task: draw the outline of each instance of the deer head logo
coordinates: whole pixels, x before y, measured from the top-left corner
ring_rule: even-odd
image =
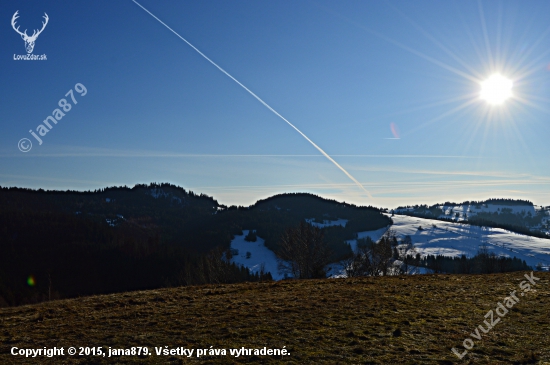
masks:
[[[31,36],[26,35],[26,30],[23,32],[19,31],[19,25],[16,29],[16,19],[19,18],[17,10],[12,19],[11,24],[14,30],[21,36],[25,43],[25,47],[28,54],[32,53],[34,48],[36,39],[41,33],[47,25],[49,19],[47,14],[45,12],[45,22],[42,22],[42,29],[38,31],[34,30]]]

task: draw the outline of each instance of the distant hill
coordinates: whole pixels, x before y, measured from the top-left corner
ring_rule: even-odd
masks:
[[[502,199],[490,199],[483,201],[468,201],[461,203],[455,203],[447,202],[443,204],[437,204],[430,206],[426,205],[404,206],[399,207],[392,212],[407,215],[424,218],[452,221],[458,221],[474,225],[506,229],[515,232],[542,238],[550,238],[550,207],[535,206],[532,202],[524,200]]]
[[[85,192],[69,191],[50,191],[15,188],[0,188],[0,306],[37,302],[50,298],[60,298],[180,285],[261,280],[265,278],[222,260],[222,251],[229,249],[231,240],[244,229],[255,229],[265,241],[266,246],[276,252],[278,248],[278,241],[285,229],[296,225],[302,220],[336,217],[348,220],[345,227],[337,226],[323,228],[325,239],[332,251],[334,260],[350,253],[350,246],[344,241],[354,238],[357,231],[382,228],[389,225],[391,220],[374,207],[360,207],[325,199],[309,194],[283,194],[260,201],[250,207],[229,207],[219,204],[213,197],[195,193],[174,185],[154,183],[132,187],[114,187]]]
[[[349,253],[349,246],[344,242],[355,238],[356,232],[374,230],[391,225],[391,220],[381,213],[379,209],[372,207],[358,207],[354,205],[326,199],[311,194],[301,193],[282,194],[260,201],[246,209],[249,213],[244,215],[244,229],[256,229],[258,235],[265,239],[265,246],[277,252],[279,238],[287,227],[296,226],[301,220],[311,219],[315,222],[321,222],[325,220],[332,220],[343,219],[348,221],[344,226],[329,226],[324,228],[326,240],[336,259]]]

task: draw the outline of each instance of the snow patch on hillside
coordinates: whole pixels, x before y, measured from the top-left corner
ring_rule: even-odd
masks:
[[[249,230],[243,230],[243,235],[236,235],[234,239],[231,242],[231,250],[234,252],[239,252],[232,257],[231,262],[247,267],[251,272],[255,273],[260,272],[263,264],[264,272],[270,272],[274,280],[280,280],[284,278],[284,273],[280,273],[278,267],[278,259],[274,252],[264,246],[264,239],[257,237],[256,242],[249,242],[245,240],[245,236],[249,234]],[[248,259],[247,257],[247,252],[251,253]]]

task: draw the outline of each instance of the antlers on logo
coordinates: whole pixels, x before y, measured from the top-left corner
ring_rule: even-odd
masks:
[[[37,38],[47,25],[49,18],[45,12],[44,19],[45,17],[45,22],[42,22],[42,29],[38,31],[39,30],[34,30],[31,36],[26,35],[26,30],[23,32],[19,31],[19,25],[16,29],[16,19],[19,18],[17,10],[12,19],[11,24],[14,30],[19,34],[20,34],[25,43],[25,47],[28,54],[32,53],[34,48],[35,42]]]

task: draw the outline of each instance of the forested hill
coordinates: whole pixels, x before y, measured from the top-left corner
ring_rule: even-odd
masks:
[[[250,207],[222,206],[212,197],[192,192],[170,184],[149,184],[130,187],[115,187],[86,192],[68,191],[50,191],[15,188],[0,188],[0,306],[21,304],[56,298],[154,288],[177,285],[261,280],[259,276],[222,261],[221,251],[228,249],[232,238],[244,229],[254,229],[272,250],[277,251],[280,238],[284,231],[305,219],[325,220],[338,219],[347,220],[345,227],[335,226],[322,228],[335,260],[351,251],[345,240],[355,238],[355,232],[381,228],[390,224],[390,220],[374,207],[361,207],[324,199],[310,194],[283,194],[260,201]]]
[[[132,188],[124,187],[115,187],[102,189],[91,192],[33,190],[16,188],[1,188],[0,193],[0,211],[14,213],[13,219],[21,220],[37,215],[50,215],[78,221],[85,225],[96,225],[99,231],[110,228],[109,234],[116,233],[133,236],[139,241],[153,240],[159,243],[173,243],[200,251],[206,251],[230,239],[230,235],[209,229],[213,215],[219,207],[218,202],[212,198],[203,194],[199,195],[170,184],[151,184],[149,185],[137,185]],[[40,221],[22,223],[26,225],[36,226],[36,230],[41,231]],[[86,236],[83,240],[91,240],[92,236]],[[69,227],[64,227],[69,231],[74,231]],[[24,234],[21,232],[13,232],[17,234]],[[201,241],[200,245],[195,243]]]
[[[298,224],[300,220],[311,219],[317,221],[344,219],[348,221],[345,227],[327,227],[326,231],[342,229],[342,240],[354,238],[356,232],[376,229],[389,225],[390,221],[378,208],[357,206],[326,199],[308,193],[281,194],[260,201],[249,207],[220,205],[213,197],[188,191],[173,184],[137,185],[133,187],[114,187],[85,192],[69,191],[50,191],[15,188],[0,188],[0,212],[11,217],[5,224],[10,223],[10,229],[15,229],[13,234],[31,235],[35,233],[17,231],[18,221],[26,227],[37,226],[30,231],[45,231],[42,241],[49,239],[45,225],[30,218],[47,215],[64,218],[68,221],[86,222],[85,225],[95,225],[98,230],[107,229],[111,232],[122,233],[134,232],[134,236],[161,244],[173,244],[200,252],[206,252],[219,245],[228,246],[233,235],[242,233],[242,229],[254,229],[275,250],[279,237],[271,233],[272,229],[284,229]],[[82,237],[84,241],[93,239]]]
[[[326,199],[310,194],[302,193],[289,193],[277,195],[260,201],[248,208],[229,207],[228,214],[220,214],[221,221],[241,222],[240,228],[245,229],[256,230],[257,235],[265,239],[265,245],[276,252],[278,248],[278,241],[286,228],[297,225],[301,220],[310,219],[319,223],[341,219],[347,220],[346,224],[324,227],[325,238],[333,255],[335,260],[351,252],[345,241],[356,238],[356,232],[374,230],[390,225],[392,221],[381,213],[380,209],[372,207],[359,207],[352,204],[344,203]],[[234,215],[230,213],[238,210],[241,214]]]

